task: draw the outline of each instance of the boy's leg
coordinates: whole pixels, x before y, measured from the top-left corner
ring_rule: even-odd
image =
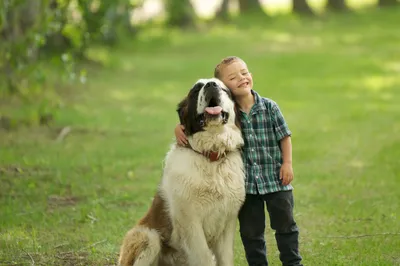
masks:
[[[255,195],[247,194],[245,201],[239,213],[240,234],[246,255],[247,263],[248,261],[249,266],[268,266],[266,255],[266,246],[264,237],[265,225],[265,210],[263,197],[259,195]]]
[[[299,244],[298,240],[299,234],[298,228],[294,219],[293,214],[294,201],[292,191],[283,191],[264,195],[270,218],[271,228],[275,230],[275,236],[280,254],[280,260],[284,266],[297,266],[302,265],[301,262],[302,258],[299,253]]]

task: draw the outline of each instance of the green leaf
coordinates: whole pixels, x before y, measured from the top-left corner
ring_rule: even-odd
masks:
[[[64,36],[70,40],[75,48],[78,48],[82,46],[83,44],[82,31],[79,27],[78,25],[74,25],[74,24],[69,23],[65,25],[62,31],[63,36]]]

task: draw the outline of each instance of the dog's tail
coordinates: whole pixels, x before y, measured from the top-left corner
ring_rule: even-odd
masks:
[[[147,227],[140,226],[132,229],[127,233],[123,241],[120,252],[119,261],[119,266],[143,266],[158,265],[158,259],[161,249],[161,240],[159,235],[156,230],[147,228]]]

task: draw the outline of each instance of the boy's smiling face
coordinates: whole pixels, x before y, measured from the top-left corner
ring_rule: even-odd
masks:
[[[231,90],[234,96],[239,97],[248,95],[250,93],[253,86],[253,81],[252,76],[248,69],[246,64],[240,60],[236,60],[231,63],[227,65],[222,66],[220,70],[221,81],[223,81],[227,87]]]

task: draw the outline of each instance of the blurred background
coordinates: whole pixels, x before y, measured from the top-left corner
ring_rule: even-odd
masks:
[[[0,0],[0,265],[115,265],[123,235],[147,211],[162,174],[162,161],[174,137],[174,129],[178,121],[176,106],[198,79],[212,77],[215,65],[224,57],[234,55],[241,57],[247,64],[254,77],[254,90],[278,103],[292,131],[295,198],[295,213],[301,234],[301,250],[305,265],[400,265],[400,188],[400,103],[400,1],[394,0],[132,0]],[[266,234],[270,265],[280,265],[272,229],[267,229]],[[247,265],[238,234],[235,243],[235,265]]]

